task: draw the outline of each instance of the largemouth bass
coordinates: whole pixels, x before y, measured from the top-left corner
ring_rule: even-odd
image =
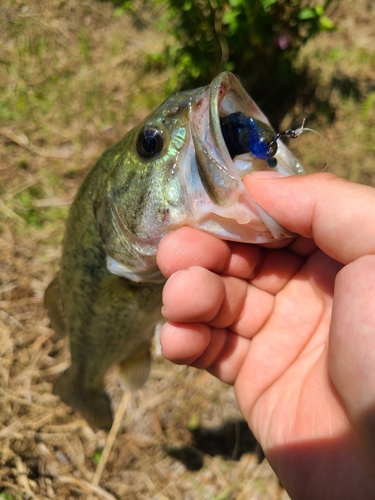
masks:
[[[301,174],[304,169],[271,128],[267,119],[233,74],[227,72],[217,76],[210,86],[174,94],[138,126],[131,130],[117,143],[102,154],[80,187],[69,213],[64,240],[60,271],[46,290],[45,303],[53,328],[61,335],[69,335],[72,364],[55,383],[53,391],[61,400],[75,408],[95,428],[110,429],[112,422],[111,405],[104,388],[104,375],[112,365],[119,364],[121,381],[131,390],[141,387],[147,379],[150,369],[150,346],[155,326],[160,321],[161,295],[164,280],[156,264],[156,250],[161,239],[168,233],[186,225],[198,228],[223,239],[253,243],[264,243],[291,236],[256,204],[244,188],[242,177],[254,170],[274,169],[286,175]]]

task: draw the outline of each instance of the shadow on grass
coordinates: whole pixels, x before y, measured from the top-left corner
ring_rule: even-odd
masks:
[[[273,81],[269,78],[269,83],[259,87],[255,86],[249,93],[269,119],[277,131],[286,114],[292,115],[292,119],[299,119],[299,116],[295,115],[295,110],[307,110],[303,117],[308,117],[309,121],[322,118],[329,124],[335,119],[336,111],[330,100],[330,91],[324,92],[318,92],[319,82],[319,76],[311,73],[308,68],[304,68],[297,73],[292,73],[288,82],[281,84]]]
[[[221,455],[224,459],[238,461],[244,453],[255,453],[260,463],[264,457],[263,452],[248,427],[247,423],[242,420],[228,422],[219,428],[207,429],[200,427],[191,432],[193,439],[192,443],[188,446],[180,448],[170,448],[164,449],[169,456],[182,462],[188,470],[193,471],[199,470],[204,466],[204,455],[214,456]]]
[[[337,108],[331,95],[335,93],[340,97],[339,102],[343,99],[350,99],[356,102],[362,101],[375,87],[373,82],[369,82],[364,86],[360,78],[350,77],[343,74],[337,74],[326,84],[321,83],[320,74],[313,73],[306,67],[298,72],[292,74],[290,82],[285,85],[265,83],[262,88],[256,86],[248,92],[269,119],[277,131],[283,119],[288,113],[292,126],[295,119],[298,125],[302,116],[310,122],[323,120],[328,124],[334,122],[336,118]]]

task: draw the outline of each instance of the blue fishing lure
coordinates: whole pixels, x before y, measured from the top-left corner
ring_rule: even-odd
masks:
[[[269,125],[259,120],[246,116],[240,112],[235,112],[221,119],[221,128],[224,139],[231,157],[233,158],[238,155],[250,152],[257,158],[265,160],[269,160],[273,158],[277,151],[277,137]]]

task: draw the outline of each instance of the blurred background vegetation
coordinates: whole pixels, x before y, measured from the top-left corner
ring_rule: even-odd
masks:
[[[301,86],[306,84],[307,80],[304,68],[296,68],[296,61],[300,48],[319,32],[336,30],[335,25],[325,13],[333,0],[307,0],[303,2],[296,0],[282,1],[270,0],[159,0],[152,2],[145,0],[136,7],[133,2],[126,0],[112,0],[117,7],[117,13],[126,12],[133,16],[135,20],[140,20],[139,11],[143,11],[155,4],[160,7],[158,26],[171,35],[162,52],[151,52],[147,57],[148,68],[168,68],[170,73],[167,90],[171,91],[207,85],[216,75],[225,70],[233,72],[240,77],[245,88],[250,89],[254,98],[274,122],[281,119],[283,114],[295,103],[294,98]],[[280,95],[284,96],[280,107]]]
[[[177,89],[207,84],[219,72],[227,68],[236,74],[279,131],[300,126],[303,118],[329,142],[329,147],[316,135],[307,132],[289,144],[309,172],[325,169],[354,181],[375,186],[375,2],[369,0],[293,0],[112,0],[1,0],[0,11],[0,359],[0,498],[82,498],[161,499],[287,499],[267,463],[261,461],[261,452],[241,424],[232,389],[198,370],[172,366],[157,356],[148,386],[134,394],[101,482],[102,491],[89,488],[106,437],[96,433],[51,394],[52,383],[67,366],[69,356],[65,339],[58,339],[49,326],[42,304],[45,288],[58,268],[66,215],[78,187],[98,156]],[[115,407],[123,395],[114,372],[107,379]]]

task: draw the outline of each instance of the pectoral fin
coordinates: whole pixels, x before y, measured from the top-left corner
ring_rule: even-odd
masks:
[[[44,308],[48,311],[48,315],[50,319],[52,327],[58,335],[62,337],[67,335],[67,327],[60,295],[60,291],[59,287],[58,276],[56,276],[46,289],[44,299]]]
[[[128,389],[132,391],[138,389],[144,385],[148,378],[150,372],[151,366],[151,357],[149,345],[148,347],[139,352],[138,354],[129,360],[120,364],[120,378],[123,385]]]

